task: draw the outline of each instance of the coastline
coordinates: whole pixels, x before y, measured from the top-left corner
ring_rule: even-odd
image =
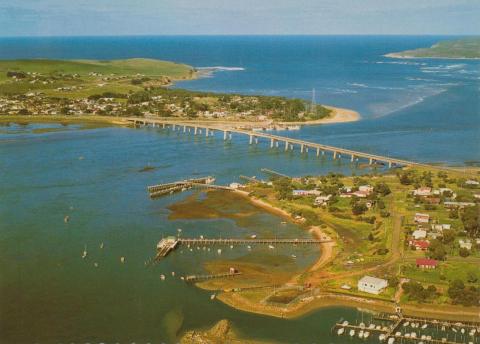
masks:
[[[33,122],[52,123],[64,123],[71,124],[85,122],[89,122],[106,123],[116,125],[132,125],[127,121],[128,117],[101,116],[95,115],[72,116],[68,115],[62,116],[54,115],[50,116],[44,115],[10,115],[0,114],[0,123],[16,122],[23,123]],[[276,122],[282,125],[312,125],[327,124],[351,122],[361,120],[360,114],[354,110],[324,105],[328,109],[332,110],[332,114],[327,118],[312,121],[294,122]],[[191,120],[177,117],[175,118],[170,117],[166,118],[159,117],[158,119],[162,119],[170,121],[173,123],[177,122],[186,123],[209,124],[216,124],[221,127],[244,126],[261,127],[270,125],[272,121],[237,121],[219,120],[199,119]]]
[[[472,58],[466,57],[453,57],[433,56],[416,56],[405,54],[401,52],[396,52],[392,53],[389,53],[382,56],[389,58],[406,59],[436,59],[457,60],[480,60],[480,58],[478,57],[470,57]]]
[[[393,300],[391,302],[363,297],[330,292],[320,291],[314,295],[303,298],[291,305],[287,305],[283,307],[249,301],[234,292],[223,292],[217,295],[217,299],[232,307],[243,311],[275,317],[291,319],[301,317],[322,308],[343,306],[347,307],[366,308],[375,311],[395,313],[396,304]],[[419,304],[411,303],[401,303],[403,313],[408,316],[415,316],[448,320],[459,320],[466,321],[480,318],[479,308],[450,305]],[[250,196],[248,192],[241,190],[232,191],[246,198],[253,204],[271,213],[300,224],[291,214],[283,209],[274,206],[260,199]],[[330,262],[335,256],[334,248],[337,242],[320,244],[321,254],[314,264],[305,271],[312,271],[321,268]],[[325,235],[317,225],[307,228],[313,235],[322,237]],[[300,275],[296,275],[291,277],[293,283]],[[198,285],[199,288],[206,289]]]

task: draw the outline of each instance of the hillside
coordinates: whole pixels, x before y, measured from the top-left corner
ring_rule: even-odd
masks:
[[[384,56],[395,58],[441,58],[464,59],[475,59],[480,58],[480,37],[474,37],[451,41],[442,41],[428,48],[421,48],[417,49],[391,53]]]

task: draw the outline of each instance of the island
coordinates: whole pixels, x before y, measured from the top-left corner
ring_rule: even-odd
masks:
[[[283,97],[247,95],[193,91],[169,87],[178,81],[200,78],[206,72],[187,65],[153,59],[135,58],[134,59],[102,61],[94,60],[10,60],[0,61],[0,115],[7,115],[3,120],[14,119],[27,120],[30,116],[34,120],[55,120],[59,116],[65,121],[76,119],[90,120],[99,119],[118,123],[120,118],[131,117],[145,117],[164,118],[197,121],[208,121],[233,123],[237,122],[244,126],[277,129],[297,126],[303,124],[315,124],[354,121],[359,119],[359,115],[355,111],[316,104],[300,99]]]
[[[390,53],[385,55],[386,57],[397,58],[431,58],[454,59],[480,59],[480,37],[471,37],[457,40],[441,41],[428,48],[421,48],[413,50],[406,50],[406,51]]]

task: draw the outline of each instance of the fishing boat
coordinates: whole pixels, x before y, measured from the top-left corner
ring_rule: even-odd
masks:
[[[213,293],[210,297],[211,300],[215,299],[216,295],[214,294]]]
[[[384,341],[386,337],[386,335],[382,333],[379,335],[379,340],[382,341]]]
[[[297,256],[293,254],[290,256],[295,259],[297,258]]]
[[[359,339],[360,338],[363,338],[364,332],[363,330],[360,330],[358,334]]]
[[[367,339],[369,337],[370,333],[369,331],[365,331],[363,337],[365,339]]]
[[[82,254],[82,259],[85,259],[86,258],[88,253],[87,251],[87,247],[85,244],[84,250]]]
[[[409,325],[410,323],[408,321],[404,323],[403,326],[405,327]]]
[[[220,250],[219,248],[217,251],[218,254],[221,254],[222,252],[221,248]]]
[[[258,237],[256,236],[258,235],[254,234],[250,236],[251,239],[255,239]]]
[[[377,330],[381,330],[381,325],[378,325],[374,328]]]
[[[160,278],[162,281],[165,280],[166,276],[165,278],[165,275],[161,274],[160,277]]]
[[[346,326],[350,323],[349,322],[345,320],[344,322],[343,320],[342,326]]]
[[[465,329],[463,327],[460,332],[463,334],[465,333]]]
[[[248,250],[251,250],[251,246],[249,244],[247,247]]]
[[[374,325],[373,323],[369,325],[368,328],[369,329],[374,329],[375,327],[375,323]]]
[[[425,323],[424,326],[423,324],[421,328],[424,329],[428,327],[428,324]]]
[[[267,246],[270,248],[268,249],[272,249],[276,248],[272,245]]]
[[[121,263],[124,263],[125,261],[125,257],[122,256],[120,259]]]
[[[410,338],[410,333],[405,333],[404,337],[406,338]]]
[[[339,328],[337,331],[337,335],[342,335],[344,333],[345,329],[342,327],[343,328]]]
[[[398,330],[395,334],[395,336],[399,337],[400,335],[401,337],[401,332],[399,331]]]
[[[362,321],[359,325],[359,327],[363,329],[364,327],[365,329],[365,325]]]
[[[391,337],[388,339],[388,344],[393,344],[395,342],[395,338]]]
[[[352,338],[355,334],[355,331],[356,330],[352,329],[349,331],[349,334]]]
[[[186,279],[184,278],[186,277],[182,276],[180,278],[182,281]]]

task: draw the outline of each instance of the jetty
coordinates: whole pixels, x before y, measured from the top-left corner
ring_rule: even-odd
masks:
[[[286,178],[292,178],[289,176],[276,171],[266,168],[261,168],[261,172],[271,175],[275,177]]]
[[[298,147],[301,154],[308,154],[309,149],[316,153],[316,156],[323,156],[329,153],[334,160],[347,157],[351,163],[357,163],[361,159],[366,160],[370,166],[382,165],[389,166],[387,168],[408,166],[417,167],[423,167],[433,169],[459,171],[456,169],[443,166],[439,166],[386,156],[357,151],[349,149],[313,142],[282,136],[259,132],[241,128],[223,127],[212,124],[206,124],[195,122],[184,122],[161,119],[147,118],[128,118],[126,120],[132,123],[136,127],[141,125],[175,131],[186,134],[193,132],[193,135],[202,135],[204,132],[206,137],[215,136],[215,133],[223,134],[223,141],[232,140],[232,134],[247,136],[249,145],[258,144],[260,138],[268,141],[271,149],[278,148],[282,148],[286,151],[293,151],[294,147]]]
[[[213,186],[212,184],[215,180],[215,178],[211,176],[196,178],[189,179],[173,182],[148,186],[147,189],[149,193],[151,198],[154,198],[173,193],[183,191],[190,189],[194,187],[200,187],[221,188],[223,189],[228,187]]]
[[[190,275],[185,277],[185,281],[188,282],[197,282],[206,280],[224,278],[228,278],[238,276],[242,274],[241,272],[237,271],[231,271],[233,272],[215,274],[203,275]]]
[[[377,335],[380,342],[386,342],[390,344],[399,343],[459,344],[476,343],[480,343],[480,322],[458,322],[416,317],[403,316],[401,312],[393,314],[382,313],[373,317],[371,323],[363,322],[352,324],[342,319],[333,326],[332,330],[335,334],[353,337],[357,335],[361,338],[366,338],[365,333],[371,333]]]
[[[159,241],[157,245],[157,254],[155,258],[155,261],[167,256],[172,251],[176,249],[179,245],[196,246],[221,245],[253,245],[257,244],[266,245],[283,245],[288,244],[295,245],[318,244],[330,242],[332,240],[326,237],[319,239],[303,239],[299,238],[291,239],[252,239],[218,238],[214,239],[210,238],[182,238],[170,236]]]

